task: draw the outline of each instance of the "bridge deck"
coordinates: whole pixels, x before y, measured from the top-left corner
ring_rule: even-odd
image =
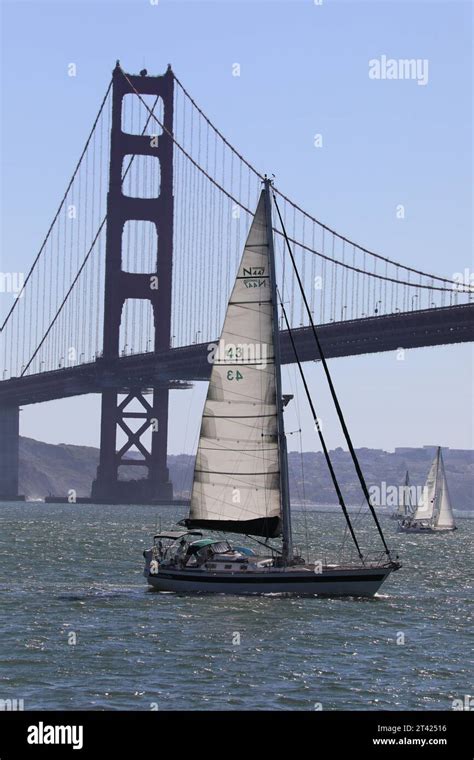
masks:
[[[189,382],[209,380],[211,365],[207,360],[209,343],[203,343],[173,349],[157,354],[149,353],[126,356],[109,363],[100,358],[96,362],[0,381],[0,405],[25,405],[92,393],[99,393],[105,388],[117,388],[124,391],[131,387],[150,387],[161,383],[170,384],[171,388],[186,388]],[[384,352],[403,348],[407,349],[474,341],[474,303],[461,305],[380,316],[320,325],[318,331],[322,345],[328,358]],[[319,360],[311,329],[304,326],[293,331],[300,358],[304,361]],[[290,364],[295,361],[288,333],[283,330],[281,334],[283,364]]]

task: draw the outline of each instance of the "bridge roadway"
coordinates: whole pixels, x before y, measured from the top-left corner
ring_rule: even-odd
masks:
[[[207,359],[209,342],[166,350],[157,354],[151,353],[128,355],[113,361],[106,361],[100,358],[93,362],[6,380],[0,382],[0,406],[20,406],[74,396],[100,392],[107,387],[125,391],[130,388],[146,388],[163,383],[172,389],[187,388],[192,381],[204,381],[209,379],[211,365]],[[317,327],[320,340],[328,358],[383,352],[404,348],[409,349],[474,341],[474,303],[407,312],[323,324]],[[314,341],[311,328],[304,327],[293,330],[297,350],[302,361],[318,360],[319,356]],[[286,364],[294,363],[294,355],[287,331],[281,331],[282,361]]]

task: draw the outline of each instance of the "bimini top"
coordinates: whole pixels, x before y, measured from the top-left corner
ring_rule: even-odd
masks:
[[[163,539],[178,540],[183,537],[188,535],[195,536],[202,536],[202,532],[196,531],[189,531],[186,530],[182,531],[165,531],[155,535],[153,540],[159,539]]]
[[[189,546],[188,552],[193,555],[197,553],[204,548],[209,548],[212,554],[224,554],[232,550],[232,548],[226,540],[218,539],[211,539],[202,539],[197,541],[193,541]]]
[[[202,539],[197,541],[193,541],[191,545],[191,547],[196,549],[197,550],[202,548],[206,546],[208,546],[219,543],[222,543],[222,539],[215,539],[205,538],[207,539]]]

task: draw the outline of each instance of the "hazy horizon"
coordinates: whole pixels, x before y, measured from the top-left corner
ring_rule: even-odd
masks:
[[[364,450],[377,451],[381,451],[385,453],[392,454],[397,451],[407,449],[412,450],[435,449],[440,446],[442,450],[457,451],[474,451],[473,447],[467,448],[451,447],[438,442],[415,446],[401,445],[391,449],[380,447],[355,446],[356,451]],[[62,446],[91,448],[99,450],[99,445],[94,445],[71,443],[64,440],[53,443],[47,441],[22,434],[20,434],[20,438],[31,440],[41,444]],[[323,454],[322,450],[310,449],[299,449],[288,447],[288,454],[303,454],[314,453]],[[168,456],[194,456],[196,452],[188,452],[183,451],[179,452],[168,452]],[[328,451],[332,452],[339,451],[349,454],[348,448],[342,446],[338,446]],[[128,455],[134,455],[139,456],[138,452],[130,451]]]

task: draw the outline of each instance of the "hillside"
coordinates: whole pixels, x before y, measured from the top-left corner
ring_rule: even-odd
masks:
[[[69,489],[75,489],[78,496],[89,496],[92,481],[95,476],[99,455],[98,448],[63,444],[53,445],[27,438],[20,437],[20,492],[30,499],[41,499],[49,495],[65,495]],[[392,452],[363,448],[356,450],[369,486],[400,486],[408,468],[412,485],[422,487],[435,451],[433,446],[420,448],[399,448]],[[305,501],[318,504],[337,503],[322,453],[318,452],[289,452],[290,485],[292,499],[296,502]],[[474,509],[474,452],[469,450],[443,449],[444,460],[453,504],[456,509],[470,510]],[[351,504],[361,504],[362,497],[348,453],[339,448],[330,453],[347,502]],[[193,474],[193,457],[186,454],[168,457],[168,465],[176,496],[188,496]],[[141,477],[146,473],[140,467],[123,468],[124,478]]]

